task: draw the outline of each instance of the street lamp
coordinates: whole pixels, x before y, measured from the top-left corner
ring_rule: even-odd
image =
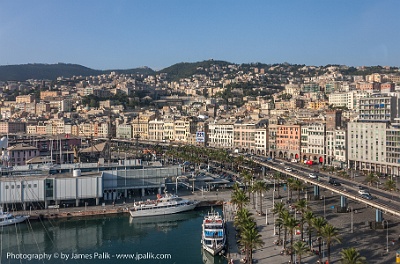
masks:
[[[326,208],[325,195],[323,195],[324,205],[324,219],[326,219]]]
[[[386,220],[382,220],[383,229],[385,227],[384,223],[386,222],[386,229],[387,231],[386,234],[387,232],[386,237],[386,243],[387,241],[386,246],[386,252],[389,252],[388,243],[388,221]]]
[[[351,230],[350,230],[352,234],[354,229],[353,226],[353,208],[354,207],[350,206],[349,207],[351,211],[350,210],[351,216]]]
[[[266,206],[266,225],[270,224],[268,222],[268,206]],[[261,194],[262,197],[261,200],[264,196],[264,194]]]

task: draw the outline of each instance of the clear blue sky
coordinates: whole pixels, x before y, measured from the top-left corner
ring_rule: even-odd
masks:
[[[192,62],[210,59],[223,60],[235,63],[260,62],[267,63],[280,63],[285,62],[310,65],[343,64],[351,66],[372,65],[400,66],[400,1],[394,0],[325,0],[180,0],[52,0],[0,0],[0,65],[34,63],[75,63],[96,69],[124,69],[145,66],[158,70],[179,62]]]

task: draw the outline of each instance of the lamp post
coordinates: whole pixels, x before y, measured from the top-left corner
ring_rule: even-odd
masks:
[[[270,224],[268,222],[268,206],[266,206],[266,225]],[[262,198],[261,196],[261,200],[264,196],[264,194],[261,194]]]
[[[386,252],[389,252],[388,243],[389,243],[388,240],[388,221],[386,220],[382,220],[383,229],[385,227],[384,223],[386,222],[386,229],[387,231],[386,234],[387,232],[386,237]]]
[[[324,203],[324,219],[326,219],[326,208],[325,195],[323,195]]]
[[[351,228],[350,232],[353,233],[354,228],[353,227],[353,208],[354,207],[350,206],[349,207],[351,211],[350,210],[351,216]]]
[[[273,234],[275,237],[276,233],[276,229],[275,220],[275,215],[274,210],[273,212],[274,220],[273,225],[274,229],[273,227]],[[273,195],[273,200],[272,209],[273,211],[274,209],[274,204],[275,188],[275,180],[274,182],[274,186]]]

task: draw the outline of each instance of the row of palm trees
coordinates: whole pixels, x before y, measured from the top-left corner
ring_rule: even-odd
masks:
[[[281,172],[275,172],[272,177],[276,183],[273,195],[277,192],[278,197],[280,197],[280,189],[281,183],[285,181],[289,190],[289,199],[291,200],[293,196],[293,191],[297,191],[297,201],[295,204],[295,215],[298,211],[301,217],[298,219],[292,214],[289,211],[282,202],[278,202],[273,205],[273,214],[279,216],[275,224],[278,229],[279,241],[281,240],[281,231],[284,230],[284,241],[287,241],[287,235],[290,235],[290,246],[288,249],[293,264],[293,255],[295,252],[301,264],[301,258],[312,250],[312,234],[315,233],[317,237],[319,253],[321,252],[321,243],[325,240],[327,247],[327,253],[328,261],[330,262],[331,245],[335,242],[340,243],[341,239],[336,228],[328,223],[324,218],[315,216],[308,205],[306,200],[300,199],[301,191],[306,187],[301,180],[290,177],[285,178]],[[253,195],[253,209],[255,205],[254,193],[258,195],[259,212],[262,213],[262,195],[270,189],[263,180],[255,180],[253,174],[249,171],[245,170],[240,173],[246,189],[242,190],[236,183],[234,186],[231,198],[231,202],[236,205],[237,211],[234,224],[238,231],[240,244],[245,252],[247,261],[252,264],[252,255],[254,250],[262,246],[264,243],[257,229],[256,224],[252,215],[246,207],[250,202],[250,196]],[[230,163],[238,168],[246,161],[243,156],[232,157],[226,150],[205,148],[188,145],[183,146],[170,148],[165,153],[166,156],[190,162],[195,164],[206,163],[210,160],[218,162],[221,164]],[[356,249],[352,248],[348,248],[341,251],[342,263],[351,264],[355,264],[364,263],[365,258],[360,255]],[[295,242],[293,238],[297,228],[300,228],[301,240]],[[305,224],[307,226],[307,230],[309,245],[304,241],[303,237]],[[393,187],[389,180],[384,187],[390,191],[395,190],[395,182]],[[287,250],[286,243],[283,243],[284,249]]]
[[[249,210],[245,207],[250,201],[249,197],[243,189],[239,188],[239,185],[235,184],[233,191],[231,195],[231,201],[237,208],[234,223],[235,228],[238,229],[239,243],[243,250],[245,254],[245,263],[253,263],[253,250],[263,246],[264,243],[258,230],[255,220]]]
[[[294,205],[294,214],[290,213],[284,202],[276,202],[273,206],[272,213],[278,216],[275,224],[278,229],[278,241],[281,241],[282,229],[283,229],[284,238],[282,243],[284,251],[290,253],[291,263],[293,263],[294,253],[297,257],[300,264],[302,257],[312,251],[312,234],[317,235],[319,259],[321,263],[321,249],[323,240],[326,243],[328,263],[331,259],[331,247],[334,242],[340,243],[341,241],[338,230],[323,218],[315,216],[305,199],[300,199],[301,190],[305,188],[304,183],[298,179],[288,178],[286,182],[289,189],[290,200],[291,199],[293,190],[298,191],[297,201]],[[245,206],[250,203],[250,194],[258,193],[259,203],[259,212],[262,213],[262,194],[270,189],[264,181],[258,180],[254,182],[253,176],[247,172],[241,172],[245,183],[245,190],[241,189],[236,185],[232,194],[231,200],[238,208],[235,224],[239,231],[239,235],[243,232],[248,232],[248,228],[257,229],[253,224],[247,225],[242,224],[247,223],[251,215]],[[348,248],[341,251],[342,263],[355,264],[364,263],[365,259],[353,248]],[[261,243],[251,243],[247,240],[248,236],[244,236],[240,241],[246,253],[246,259],[251,260],[253,250],[262,245]],[[283,179],[282,173],[275,173],[272,177],[279,182]],[[300,240],[294,242],[294,235],[297,229],[299,229],[301,236]],[[307,244],[304,239],[304,231],[306,225],[309,243]],[[286,247],[286,242],[289,235],[290,246]],[[297,213],[301,214],[299,219],[294,215]],[[253,205],[255,204],[253,198]]]

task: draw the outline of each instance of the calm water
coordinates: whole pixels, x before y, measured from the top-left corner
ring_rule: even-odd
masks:
[[[133,219],[126,215],[107,217],[55,220],[40,222],[29,222],[14,226],[0,227],[1,257],[0,263],[134,263],[177,263],[227,263],[222,257],[214,258],[202,252],[200,241],[201,237],[201,224],[204,216],[208,210],[197,210],[164,217],[152,217]],[[156,254],[170,254],[168,255],[158,255],[166,259],[155,260]],[[143,254],[140,261],[137,253]]]

